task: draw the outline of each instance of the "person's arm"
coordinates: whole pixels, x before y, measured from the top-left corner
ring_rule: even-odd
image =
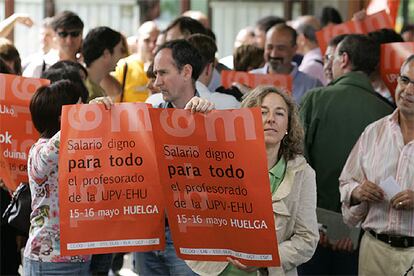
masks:
[[[97,97],[89,101],[89,104],[104,104],[105,108],[108,110],[110,110],[114,104],[114,103],[111,97],[107,96],[102,96],[104,97]]]
[[[368,212],[368,203],[378,202],[384,200],[384,194],[381,188],[367,179],[366,174],[364,170],[363,159],[366,155],[366,149],[372,141],[369,141],[366,131],[364,131],[355,145],[350,154],[339,178],[340,187],[339,187],[342,205],[342,213],[344,218],[344,222],[351,226],[356,226],[364,219]]]
[[[316,182],[315,173],[308,164],[304,171],[304,175],[300,179],[304,182],[300,186],[300,193],[297,213],[295,219],[293,234],[290,238],[284,241],[279,244],[279,254],[282,266],[284,271],[288,271],[309,260],[313,255],[316,249],[319,238],[319,234],[316,213],[316,202],[317,198],[316,193]],[[296,183],[293,185],[297,185],[301,183]]]
[[[12,15],[0,22],[0,36],[3,37],[7,37],[11,32],[16,24],[17,23],[23,24],[24,25],[28,27],[32,27],[33,23],[32,19],[26,14],[22,13],[14,13]]]
[[[40,144],[36,144],[32,150],[31,158],[29,164],[29,172],[34,179],[42,179],[49,174],[52,169],[57,166],[60,146],[60,130],[51,138],[45,143]]]

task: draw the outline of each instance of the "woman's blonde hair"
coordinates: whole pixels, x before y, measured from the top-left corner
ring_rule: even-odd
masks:
[[[244,96],[241,106],[244,107],[260,107],[262,103],[264,98],[270,93],[274,93],[282,97],[286,104],[288,108],[288,134],[282,139],[279,150],[278,157],[283,156],[287,161],[294,159],[296,155],[303,154],[303,145],[304,133],[303,128],[300,122],[297,107],[292,99],[286,92],[281,89],[271,86],[259,86]]]

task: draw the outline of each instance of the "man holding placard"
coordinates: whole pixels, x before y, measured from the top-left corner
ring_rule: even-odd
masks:
[[[163,98],[163,102],[156,107],[167,108],[192,109],[192,111],[205,112],[209,111],[214,108],[214,104],[198,97],[199,95],[195,88],[195,82],[198,78],[202,70],[202,59],[197,50],[184,40],[176,40],[166,43],[159,48],[154,59],[154,71],[156,78],[154,85],[160,88]],[[173,244],[167,218],[166,220],[165,232],[166,234],[166,249],[161,251],[140,252],[134,254],[135,265],[139,267],[139,275],[194,275],[194,272],[188,267],[184,261],[177,257]]]

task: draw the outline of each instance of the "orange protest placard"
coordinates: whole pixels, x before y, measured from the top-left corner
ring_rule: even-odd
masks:
[[[395,43],[387,43],[381,45],[380,66],[380,71],[381,77],[385,84],[389,90],[393,98],[395,97],[395,90],[397,85],[397,81],[400,71],[401,66],[408,57],[414,53],[414,42],[399,42]]]
[[[165,248],[165,236],[164,232],[165,212],[161,194],[150,119],[147,105],[140,103],[116,104],[109,110],[98,104],[64,106],[62,112],[62,127],[59,160],[59,188],[61,243],[61,255],[69,255],[158,250]]]
[[[172,109],[150,109],[156,143],[156,150],[161,181],[165,198],[168,218],[176,251],[179,257],[187,260],[226,261],[226,257],[230,256],[240,260],[243,264],[259,266],[278,266],[279,262],[266,157],[262,122],[260,110],[256,108],[219,111],[214,111],[207,114],[191,114],[188,110]]]
[[[252,88],[254,88],[260,85],[271,85],[277,87],[283,88],[283,89],[287,90],[288,94],[291,94],[292,88],[292,78],[290,75],[280,74],[254,74],[246,72],[239,71],[223,70],[221,73],[221,80],[222,84],[225,88],[229,88],[232,84],[232,83],[237,82]]]
[[[336,25],[326,27],[316,33],[317,39],[322,53],[325,53],[328,44],[331,39],[338,35],[345,34],[363,34],[383,28],[393,28],[392,25],[390,16],[384,11],[382,11],[368,16],[363,20],[352,20]]]
[[[20,182],[28,182],[27,169],[27,159],[29,150],[32,145],[37,140],[39,135],[34,127],[32,123],[29,107],[30,100],[35,91],[42,85],[47,85],[50,81],[42,79],[26,78],[18,76],[5,74],[0,74],[0,177],[9,189],[14,190],[18,186]]]

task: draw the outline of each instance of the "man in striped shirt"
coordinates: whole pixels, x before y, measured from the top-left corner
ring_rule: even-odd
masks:
[[[343,215],[346,223],[355,226],[361,223],[362,227],[366,232],[361,240],[359,262],[359,275],[402,275],[412,268],[414,261],[414,55],[411,55],[402,65],[396,91],[396,99],[397,109],[391,114],[369,125],[362,134],[350,154],[340,177],[340,189]]]

